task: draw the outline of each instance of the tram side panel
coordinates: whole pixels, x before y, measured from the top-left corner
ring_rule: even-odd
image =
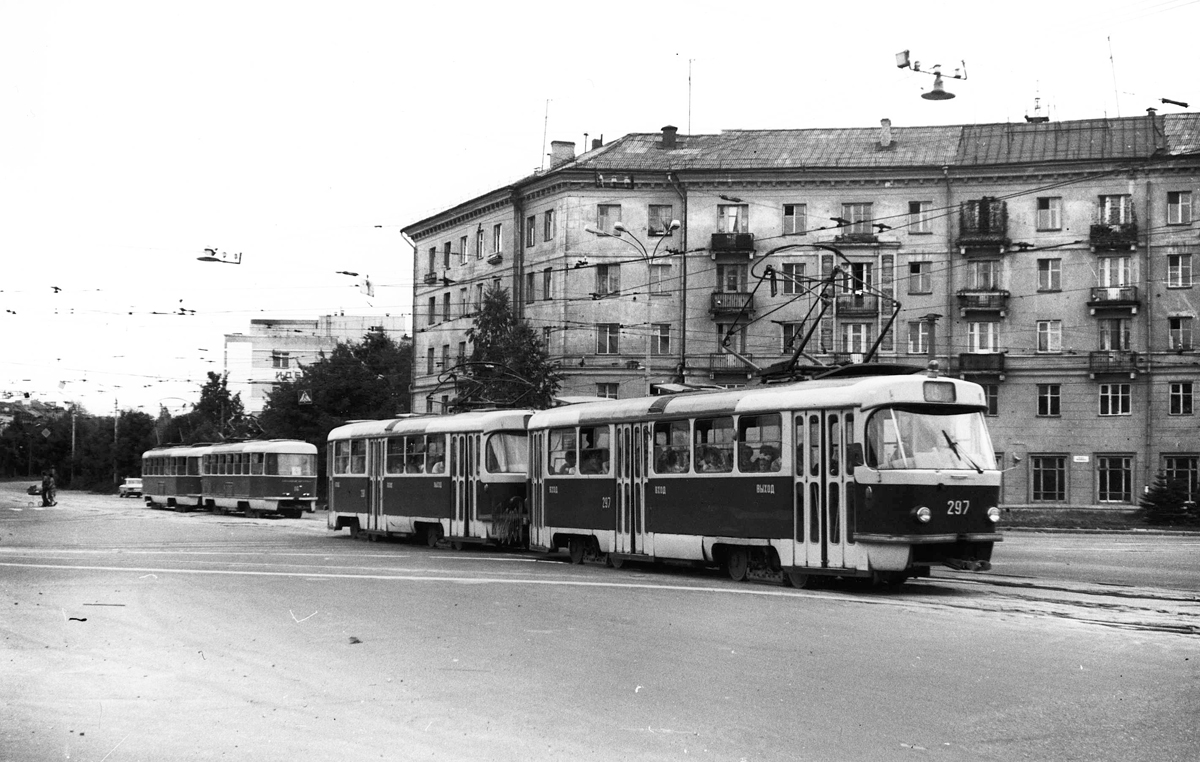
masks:
[[[612,475],[598,477],[586,476],[548,476],[543,480],[545,524],[554,536],[588,535],[596,537],[602,552],[609,552],[612,548],[615,525],[615,501],[616,485]],[[555,542],[561,546],[565,542]]]

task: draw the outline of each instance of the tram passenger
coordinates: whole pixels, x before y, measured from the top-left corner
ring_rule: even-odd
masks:
[[[580,474],[598,474],[605,473],[606,469],[606,462],[602,451],[598,449],[593,449],[585,452],[580,470]]]
[[[738,443],[738,470],[744,473],[753,472],[759,470],[756,461],[753,450],[747,443]]]
[[[698,460],[697,471],[704,473],[724,472],[728,470],[725,466],[723,455],[717,448],[706,446],[698,450]]]
[[[574,451],[570,450],[565,453],[564,461],[557,472],[560,474],[574,474],[576,471],[576,455]]]
[[[775,447],[771,445],[763,445],[760,450],[754,461],[756,471],[763,472],[777,472],[781,470],[781,459],[779,450]]]

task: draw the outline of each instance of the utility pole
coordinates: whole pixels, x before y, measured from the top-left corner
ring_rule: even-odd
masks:
[[[118,435],[119,415],[118,402],[114,398],[114,429],[113,452],[113,485],[119,484],[118,467],[118,458],[117,447]]]

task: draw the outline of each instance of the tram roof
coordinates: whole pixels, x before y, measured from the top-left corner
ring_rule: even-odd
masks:
[[[459,432],[485,432],[508,429],[523,430],[533,410],[489,410],[469,412],[451,415],[415,416],[384,420],[358,421],[346,424],[330,431],[328,441],[365,437],[400,436],[411,434]]]
[[[189,457],[198,456],[211,451],[211,445],[178,445],[165,447],[156,448],[144,452],[142,458],[155,457]]]
[[[923,374],[824,379],[742,389],[613,400],[561,407],[537,412],[529,422],[530,428],[551,427],[621,420],[699,415],[745,414],[819,408],[860,408],[867,410],[887,405],[908,404],[926,404],[924,384],[930,381],[954,384],[956,404],[974,410],[987,409],[982,387],[970,382],[944,377],[933,379]]]
[[[292,454],[316,454],[317,450],[316,445],[300,440],[281,439],[279,440],[257,440],[213,445],[206,449],[206,453],[219,454],[250,452],[262,452]]]

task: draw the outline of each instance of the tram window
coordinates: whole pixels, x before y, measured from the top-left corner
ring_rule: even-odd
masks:
[[[580,474],[610,474],[610,435],[608,426],[596,426],[594,427],[581,427],[579,431],[580,453]]]
[[[733,449],[735,437],[735,431],[732,416],[709,419],[696,419],[694,432],[696,471],[703,473],[722,473],[731,472],[733,468]]]
[[[656,421],[653,431],[654,439],[654,468],[656,473],[687,473],[690,467],[690,438],[689,421]]]
[[[527,437],[524,433],[502,432],[490,435],[487,440],[485,458],[486,471],[490,473],[525,473],[527,466]]]
[[[187,461],[187,474],[191,476],[198,476],[200,473],[200,458],[196,457],[190,457],[186,459]]]
[[[424,473],[426,462],[425,440],[424,436],[410,436],[405,439],[405,472],[410,474],[417,473]]]
[[[550,474],[575,474],[577,460],[575,430],[573,428],[552,430],[549,432],[548,461]]]
[[[828,416],[829,436],[829,475],[834,476],[839,474],[841,470],[840,466],[841,450],[840,444],[841,440],[841,431],[837,414]]]
[[[404,473],[404,439],[401,437],[391,437],[386,440],[385,470],[387,474],[392,475]]]
[[[809,423],[808,430],[809,458],[808,458],[810,473],[811,476],[819,476],[821,471],[820,447],[821,437],[820,417],[817,415],[810,415],[808,419]]]
[[[349,473],[354,474],[362,475],[366,473],[366,452],[367,442],[363,439],[351,440],[350,461],[350,469]]]
[[[264,453],[250,453],[250,473],[254,475],[262,475],[264,472]]]
[[[426,440],[427,462],[427,472],[435,474],[445,472],[446,468],[445,462],[446,448],[446,436],[440,435],[427,435]]]
[[[778,472],[782,469],[781,448],[782,428],[780,414],[770,414],[757,416],[740,416],[738,423],[738,470],[744,473],[753,472]]]
[[[830,543],[835,544],[840,544],[841,538],[839,516],[840,518],[840,495],[839,484],[833,483],[829,485],[828,500],[828,538]]]
[[[267,458],[267,472],[272,475],[291,476],[314,476],[316,467],[315,462],[315,456],[301,453],[268,453]]]
[[[334,474],[341,475],[349,472],[349,440],[338,440],[333,443],[333,466]]]

